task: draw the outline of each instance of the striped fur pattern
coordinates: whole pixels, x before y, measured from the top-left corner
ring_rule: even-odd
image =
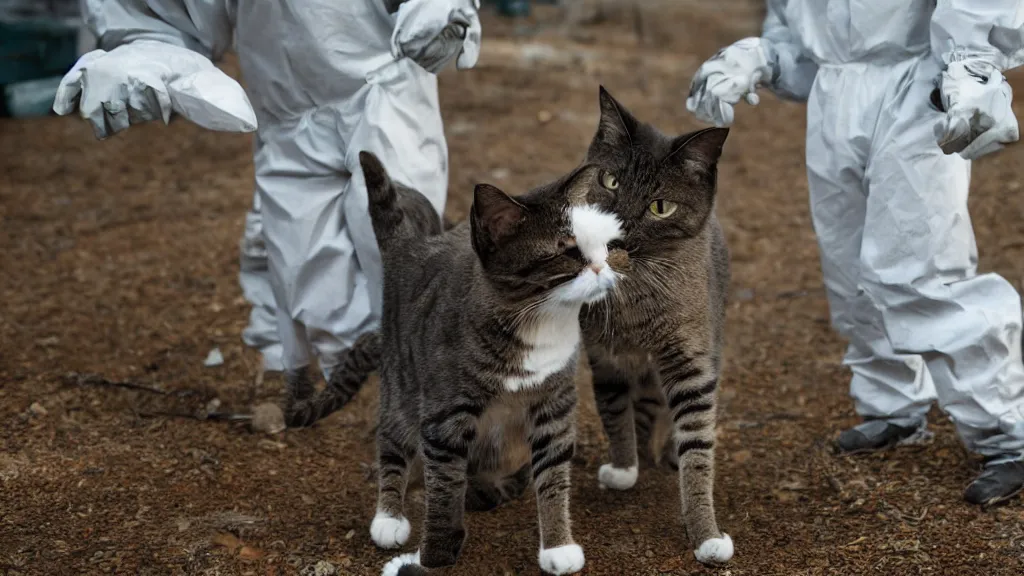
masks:
[[[286,374],[285,424],[290,427],[308,427],[344,407],[359,391],[370,375],[378,369],[380,362],[380,332],[374,331],[361,335],[351,347],[341,352],[330,368],[327,384],[322,390],[316,391],[314,373],[308,368]],[[426,237],[439,234],[444,230],[450,229],[452,225],[447,219],[439,217],[428,200],[421,193],[405,188],[396,188],[395,204],[404,217],[404,225],[409,227],[415,234]]]
[[[421,461],[425,486],[425,514],[420,549],[389,561],[382,574],[426,574],[431,569],[456,564],[465,536],[463,517],[467,501],[482,509],[519,494],[532,477],[538,503],[541,568],[554,575],[579,571],[584,563],[583,550],[573,540],[569,515],[570,461],[574,453],[576,400],[575,372],[582,336],[578,324],[582,305],[598,302],[614,289],[616,256],[626,255],[607,247],[621,232],[617,219],[609,212],[596,213],[601,202],[611,204],[614,194],[601,186],[601,170],[585,165],[561,179],[515,199],[488,185],[477,186],[469,221],[439,236],[424,237],[404,226],[402,212],[394,204],[395,185],[388,178],[385,168],[369,152],[360,155],[370,197],[370,213],[384,264],[384,311],[382,320],[381,398],[378,427],[378,509],[371,525],[371,537],[382,548],[401,548],[412,530],[405,516],[404,499],[412,466]],[[511,464],[520,471],[507,479],[498,473]]]
[[[611,446],[610,461],[598,470],[602,488],[629,490],[637,480],[638,450],[659,460],[663,454],[678,471],[684,525],[701,563],[727,562],[733,554],[731,539],[718,529],[713,501],[716,409],[727,286],[729,279],[728,253],[720,225],[714,213],[717,165],[728,130],[713,128],[670,138],[638,120],[601,88],[601,123],[585,159],[616,175],[618,186],[614,211],[623,220],[625,244],[631,267],[611,298],[585,309],[581,318],[598,409]],[[671,436],[667,452],[662,449]]]
[[[358,392],[371,373],[377,370],[380,359],[380,333],[375,331],[364,334],[354,343],[353,347],[343,351],[340,356],[340,361],[332,368],[326,387],[319,391],[315,389],[311,372],[308,367],[295,374],[289,373],[287,380],[287,399],[284,412],[286,425],[293,428],[310,426],[345,406]]]

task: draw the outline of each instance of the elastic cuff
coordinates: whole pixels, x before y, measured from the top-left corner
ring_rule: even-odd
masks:
[[[997,455],[986,457],[984,461],[985,466],[989,466],[1002,464],[1010,462],[1024,462],[1024,454],[1016,453],[1011,453],[1009,454]]]
[[[762,38],[760,44],[762,52],[766,60],[767,65],[771,72],[769,83],[770,87],[776,87],[781,74],[781,65],[779,52],[774,43]]]

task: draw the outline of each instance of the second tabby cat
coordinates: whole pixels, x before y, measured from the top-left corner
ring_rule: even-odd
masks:
[[[734,555],[732,539],[718,529],[713,500],[716,400],[722,354],[722,339],[729,272],[727,247],[715,211],[717,163],[729,130],[710,128],[672,138],[637,120],[602,87],[600,93],[601,120],[585,159],[615,176],[616,201],[613,210],[623,223],[623,237],[631,268],[610,298],[586,308],[581,318],[598,410],[610,443],[610,462],[599,468],[599,482],[606,488],[625,490],[635,485],[638,473],[638,448],[652,447],[658,457],[667,434],[671,435],[669,458],[677,462],[684,525],[700,563],[725,563]]]

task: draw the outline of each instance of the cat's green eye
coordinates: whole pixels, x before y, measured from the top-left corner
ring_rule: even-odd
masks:
[[[602,176],[602,185],[606,188],[610,190],[617,190],[619,186],[619,183],[616,177],[610,173],[605,172]]]
[[[649,207],[650,212],[655,216],[659,218],[666,218],[675,212],[677,208],[677,204],[673,202],[659,199],[651,203]]]

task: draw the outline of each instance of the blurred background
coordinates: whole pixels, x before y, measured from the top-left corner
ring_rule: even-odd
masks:
[[[281,397],[281,381],[261,374],[258,357],[239,340],[249,311],[238,286],[238,241],[253,191],[251,136],[205,131],[183,120],[138,126],[100,143],[82,119],[49,114],[57,81],[93,41],[81,28],[76,1],[0,0],[0,391],[0,574],[302,574],[374,576],[393,554],[377,551],[367,536],[377,492],[372,470],[377,383],[368,384],[350,406],[310,429],[258,434],[243,424],[208,421],[210,411],[238,410]],[[961,504],[961,489],[977,470],[941,414],[933,414],[937,439],[928,446],[853,459],[833,457],[827,441],[857,420],[846,392],[849,375],[840,365],[844,345],[831,333],[808,206],[804,163],[805,107],[765,95],[757,108],[741,105],[720,165],[719,214],[728,235],[734,269],[720,410],[716,499],[720,524],[736,541],[736,557],[727,569],[713,570],[697,565],[680,522],[675,474],[667,469],[644,470],[632,493],[599,491],[595,475],[607,448],[585,384],[572,506],[588,575],[1019,574],[1024,570],[1024,512],[1019,504],[987,512]],[[599,84],[640,117],[671,134],[700,127],[683,106],[692,74],[703,60],[728,43],[759,32],[765,4],[756,0],[583,0],[576,2],[492,0],[483,7],[483,52],[474,71],[441,73],[441,99],[450,153],[449,218],[462,220],[478,181],[518,194],[577,165],[597,126]],[[1017,146],[974,163],[971,204],[983,270],[997,270],[1020,290],[1024,284],[1024,149]],[[469,537],[458,566],[445,575],[537,575],[535,504],[530,496],[491,513],[468,517]],[[422,491],[409,495],[412,524],[418,526]],[[221,67],[238,78],[236,61],[231,54]],[[1021,74],[1009,75],[1018,95],[1024,91]],[[223,360],[207,362],[215,349]]]

